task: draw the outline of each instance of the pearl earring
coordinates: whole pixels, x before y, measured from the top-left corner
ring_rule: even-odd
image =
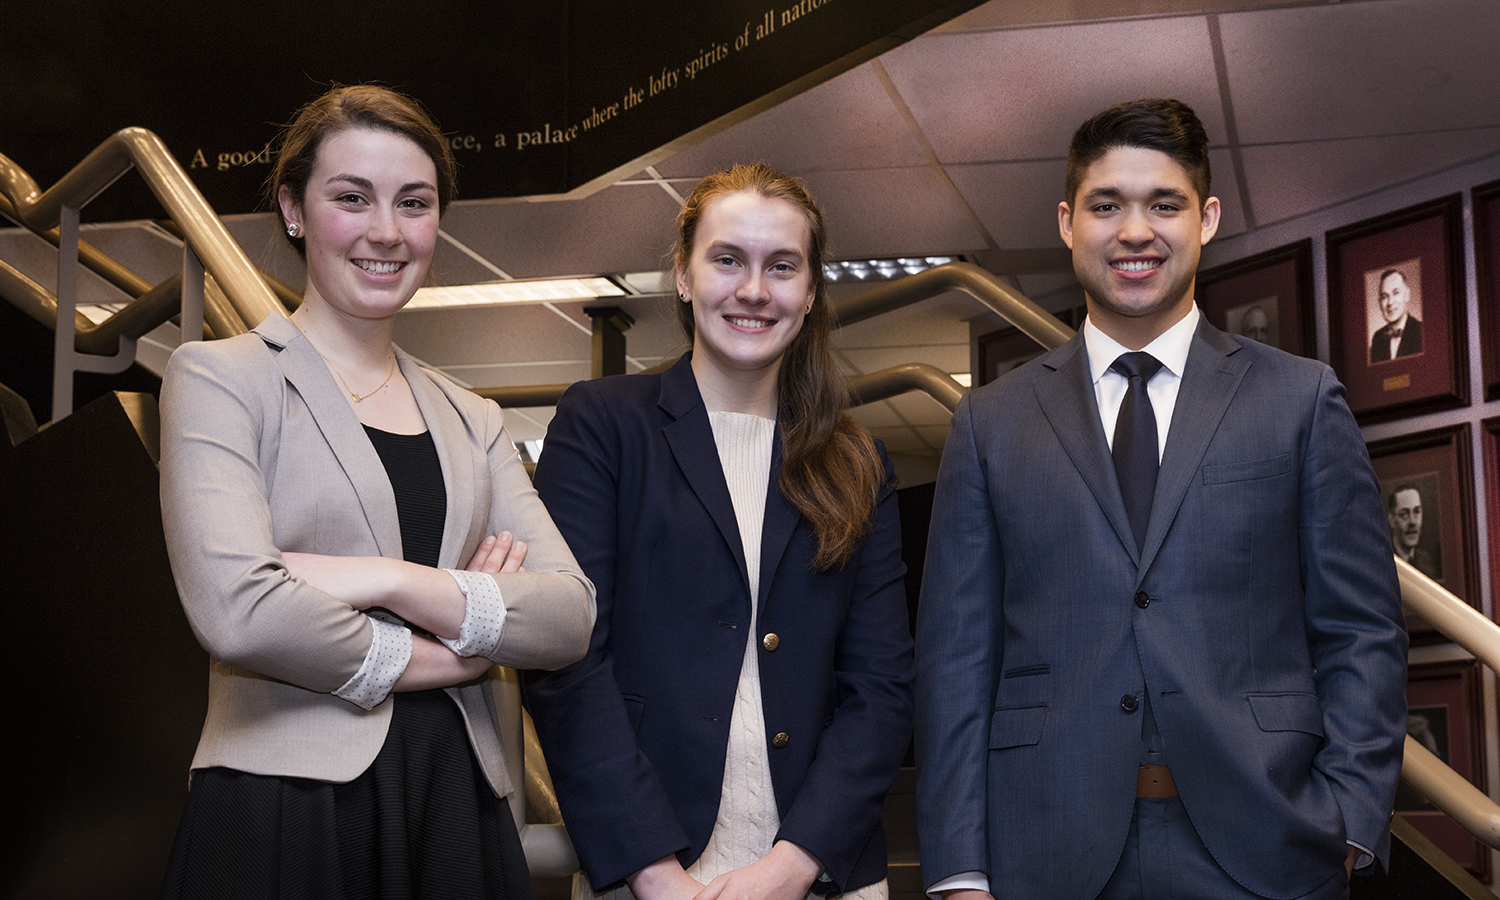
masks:
[[[288,223],[286,227],[286,232],[289,237],[296,238],[300,236],[300,226],[294,222],[292,223]]]

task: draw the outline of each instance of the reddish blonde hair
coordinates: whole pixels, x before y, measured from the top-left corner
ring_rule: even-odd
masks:
[[[678,240],[671,257],[678,272],[687,270],[698,225],[709,206],[724,197],[744,191],[789,203],[801,210],[809,225],[808,263],[814,289],[814,301],[797,336],[785,352],[778,376],[778,422],[781,427],[784,456],[778,487],[811,523],[819,543],[813,564],[822,571],[846,564],[870,530],[870,518],[884,475],[883,465],[870,433],[847,413],[849,394],[830,350],[834,316],[826,298],[826,279],[822,268],[827,244],[822,213],[800,180],[763,164],[737,165],[703,179],[690,194],[677,218]],[[689,303],[677,303],[678,321],[690,341],[694,335],[693,311]]]

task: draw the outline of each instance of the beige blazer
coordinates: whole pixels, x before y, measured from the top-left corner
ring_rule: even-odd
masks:
[[[282,551],[402,558],[402,546],[394,495],[380,459],[318,353],[287,319],[270,317],[251,333],[226,340],[182,345],[170,359],[162,389],[161,500],[167,547],[179,594],[195,635],[211,657],[208,715],[192,767],[227,766],[241,771],[347,782],[368,768],[384,742],[397,693],[369,711],[331,695],[360,668],[371,642],[372,625],[365,614],[287,574]],[[494,662],[513,667],[554,669],[584,655],[595,618],[594,591],[541,504],[505,431],[499,407],[420,367],[397,349],[399,363],[436,443],[447,489],[447,510],[440,560],[444,567],[461,568],[484,537],[507,529],[528,544],[525,572],[495,575],[507,612]],[[487,678],[448,691],[461,708],[473,749],[497,796],[511,792],[498,736],[498,722]]]

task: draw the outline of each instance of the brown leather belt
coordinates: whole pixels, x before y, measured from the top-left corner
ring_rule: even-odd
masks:
[[[1169,767],[1164,765],[1144,764],[1138,768],[1137,798],[1166,799],[1178,796],[1178,790]]]

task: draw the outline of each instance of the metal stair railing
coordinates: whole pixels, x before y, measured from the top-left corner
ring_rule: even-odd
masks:
[[[75,371],[121,372],[135,361],[135,332],[143,323],[158,319],[173,290],[136,292],[141,285],[127,272],[102,262],[91,248],[80,254],[79,211],[129,170],[136,169],[184,235],[183,273],[175,292],[182,312],[183,340],[195,340],[202,332],[206,305],[213,332],[221,336],[242,332],[271,314],[286,315],[284,309],[180,165],[157,136],[141,127],[118,130],[45,192],[11,159],[0,154],[0,193],[6,202],[0,211],[51,241],[54,228],[59,249],[58,282],[55,298],[49,301],[46,292],[6,265],[0,277],[30,315],[55,327],[53,422],[72,412],[72,376]],[[77,314],[77,271],[81,255],[94,269],[108,269],[107,279],[138,298],[112,317],[121,321],[94,329],[80,329]],[[84,350],[78,346],[79,333],[89,333]]]
[[[1465,779],[1421,744],[1408,736],[1405,741],[1402,777],[1409,785],[1488,847],[1500,849],[1500,805]],[[1403,606],[1408,612],[1421,618],[1450,640],[1467,650],[1491,670],[1500,671],[1500,626],[1398,557],[1396,563],[1401,586]]]

